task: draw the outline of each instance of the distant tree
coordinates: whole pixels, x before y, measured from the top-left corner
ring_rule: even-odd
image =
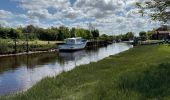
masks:
[[[58,30],[59,34],[58,32],[58,39],[59,41],[63,41],[65,39],[70,37],[70,32],[68,28],[64,26],[60,26]]]
[[[70,37],[75,37],[76,35],[76,29],[74,28],[73,27],[70,31]]]
[[[97,30],[96,29],[93,33],[93,35],[89,30],[81,28],[78,29],[74,28],[70,29],[67,27],[63,26],[57,27],[59,28],[55,27],[52,27],[47,29],[36,27],[32,25],[29,25],[25,27],[19,27],[15,29],[16,28],[10,28],[0,27],[0,38],[5,38],[3,39],[9,38],[14,39],[15,35],[16,35],[17,40],[18,38],[22,39],[31,40],[37,39],[41,40],[52,41],[57,40],[62,41],[67,38],[74,37],[76,36],[74,35],[81,37],[85,39],[92,39],[93,37],[97,38],[99,35],[99,31]],[[25,34],[25,33],[29,33],[30,34]]]
[[[93,38],[95,39],[99,37],[99,30],[96,29],[92,31]]]
[[[8,37],[10,30],[9,28],[5,28],[1,27],[0,30],[0,38],[6,39],[10,37]]]
[[[170,7],[170,0],[152,0],[148,1],[143,3],[144,2],[137,2],[136,4],[139,9],[140,7],[140,13],[142,13],[142,15],[147,14],[150,16],[151,16],[152,19],[155,20],[161,21],[166,23],[166,22],[170,21],[170,9],[169,11]]]
[[[141,31],[139,34],[140,37],[146,36],[146,32],[145,31]]]
[[[147,32],[147,35],[148,39],[152,40],[153,39],[152,36],[155,32],[155,29],[152,30]]]
[[[134,37],[134,33],[133,32],[129,32],[125,35],[127,39],[132,40]]]
[[[93,36],[90,32],[89,30],[84,30],[86,35],[85,39],[92,39],[93,37]]]
[[[146,32],[142,31],[139,33],[139,37],[140,36],[142,41],[145,41],[147,39],[147,35]]]
[[[14,29],[10,29],[10,33],[9,31],[10,37],[14,40],[14,44],[15,54],[17,51],[17,47],[16,49],[17,43],[17,31]]]
[[[101,40],[107,41],[109,37],[109,36],[105,34],[103,34],[98,38]]]
[[[76,29],[76,36],[81,37],[85,39],[92,39],[93,37],[89,30],[84,29],[82,28],[78,28],[80,29]]]
[[[35,33],[37,28],[32,25],[29,25],[27,26],[23,29],[24,33]]]
[[[11,28],[8,33],[8,38],[14,39],[18,39],[22,37],[21,36],[22,32],[19,30]]]

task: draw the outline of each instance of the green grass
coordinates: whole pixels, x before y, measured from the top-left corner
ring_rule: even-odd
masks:
[[[8,96],[4,97],[1,97],[1,100],[57,100],[55,99],[62,100],[147,100],[147,99],[151,100],[155,100],[170,99],[170,47],[166,45],[154,45],[152,46],[139,46],[122,53],[112,56],[106,58],[98,62],[80,66],[71,71],[63,73],[56,77],[48,78],[43,79],[43,80],[33,87],[26,92]]]
[[[64,43],[61,41],[49,41],[35,40],[29,40],[29,44],[41,44],[42,45],[51,44]],[[0,42],[4,42],[8,44],[14,44],[14,40],[10,39],[0,39]],[[21,44],[26,43],[26,40],[22,39],[17,39],[17,44]]]

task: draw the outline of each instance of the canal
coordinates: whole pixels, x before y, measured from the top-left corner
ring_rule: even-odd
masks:
[[[12,93],[16,93],[18,92],[25,91],[30,88],[42,79],[48,76],[50,77],[53,76],[59,75],[60,73],[69,71],[73,69],[77,66],[84,64],[87,64],[91,62],[96,62],[105,58],[111,55],[114,55],[127,50],[133,46],[123,43],[114,43],[116,44],[109,45],[105,47],[79,51],[70,53],[66,52],[62,52],[58,53],[59,52],[47,53],[25,55],[9,57],[1,57],[0,60],[0,95],[8,95]]]

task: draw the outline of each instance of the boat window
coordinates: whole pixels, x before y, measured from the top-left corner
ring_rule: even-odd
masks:
[[[81,42],[81,39],[77,39],[76,43],[77,42]]]
[[[70,44],[75,44],[75,40],[71,39],[69,39],[65,41],[67,42],[65,43]]]

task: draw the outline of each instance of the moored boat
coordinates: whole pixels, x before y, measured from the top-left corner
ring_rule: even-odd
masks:
[[[87,40],[83,39],[80,37],[77,37],[73,38],[69,38],[65,40],[65,44],[61,45],[59,45],[59,51],[74,51],[81,50],[85,48],[87,43]]]

